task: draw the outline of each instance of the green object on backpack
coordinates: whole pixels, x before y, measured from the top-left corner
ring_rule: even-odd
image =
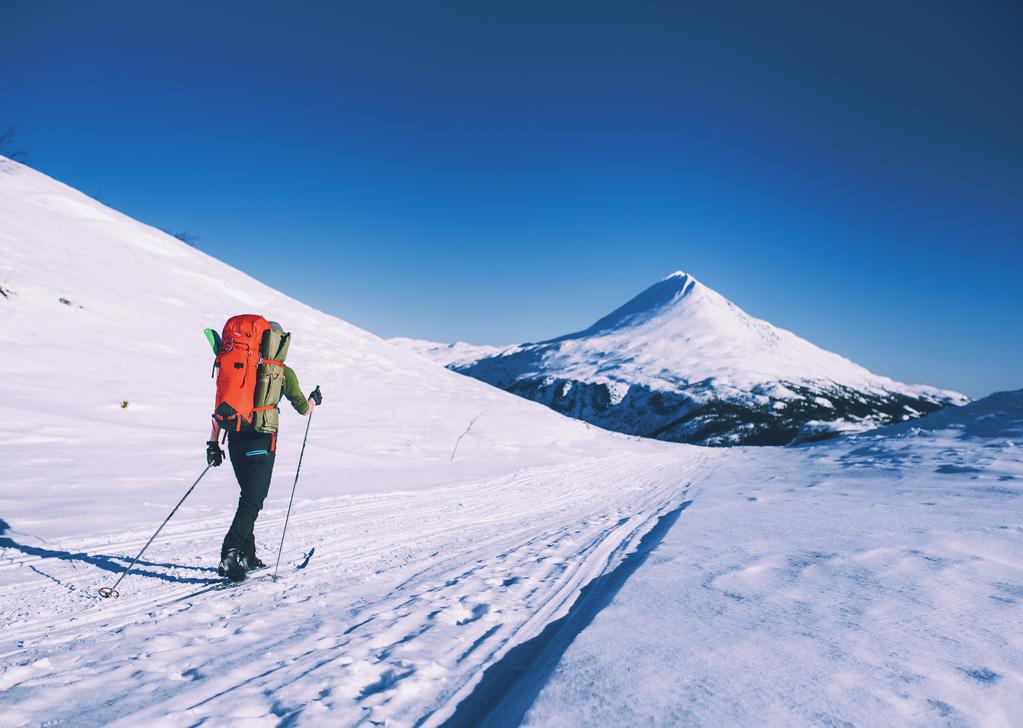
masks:
[[[215,356],[219,355],[222,342],[219,334],[211,328],[206,328],[204,331],[205,336],[210,344]]]

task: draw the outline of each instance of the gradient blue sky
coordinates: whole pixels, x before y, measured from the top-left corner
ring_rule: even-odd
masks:
[[[16,122],[29,164],[153,225],[198,234],[198,247],[299,298],[379,334],[490,343],[536,340],[583,328],[661,277],[683,268],[748,310],[890,377],[958,389],[974,396],[1023,385],[1023,141],[1023,12],[1019,3],[712,3],[701,7],[678,3],[55,3],[6,3],[0,57],[0,129]]]

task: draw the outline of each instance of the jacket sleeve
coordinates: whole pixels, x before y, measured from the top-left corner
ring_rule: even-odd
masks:
[[[285,380],[283,392],[294,408],[301,414],[305,415],[309,408],[308,400],[302,391],[296,374],[291,368],[285,365],[284,370]]]

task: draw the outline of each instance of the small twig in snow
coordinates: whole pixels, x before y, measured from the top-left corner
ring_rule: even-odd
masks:
[[[453,461],[455,455],[459,444],[462,439],[468,434],[471,429],[473,425],[486,411],[480,413],[470,421],[466,429],[457,439],[454,446],[449,462]]]

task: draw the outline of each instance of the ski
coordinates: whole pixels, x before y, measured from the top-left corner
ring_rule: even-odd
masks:
[[[223,590],[236,583],[242,582],[230,582],[226,577],[213,583],[194,592],[189,593],[159,605],[160,607],[164,607],[168,606],[197,597],[210,592]]]
[[[158,606],[164,607],[190,600],[208,593],[219,591],[225,591],[233,587],[241,586],[252,581],[266,579],[269,575],[260,573],[269,570],[267,565],[249,572],[244,580],[233,581],[225,576],[199,589],[168,601]],[[315,547],[303,555],[302,561],[294,567],[294,571],[303,570],[308,566],[310,560],[315,552]],[[259,574],[250,578],[251,574]]]
[[[227,590],[232,587],[241,585],[250,580],[247,575],[245,579],[234,581],[227,577],[223,577],[198,590],[176,598],[167,602],[160,606],[167,606],[194,598],[210,592]],[[263,571],[268,567],[263,567],[252,571]],[[262,578],[258,576],[254,579]]]

